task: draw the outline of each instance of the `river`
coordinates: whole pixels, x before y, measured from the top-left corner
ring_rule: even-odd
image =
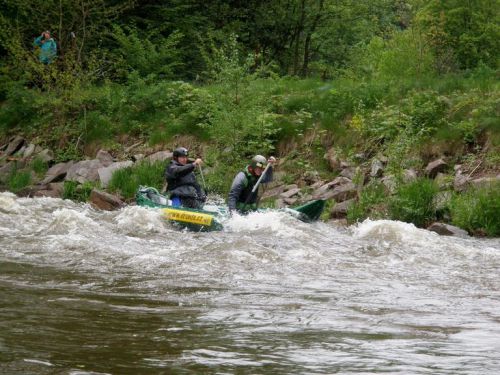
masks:
[[[305,224],[282,212],[260,213],[229,219],[223,232],[199,233],[180,231],[163,222],[157,210],[131,206],[115,212],[96,211],[86,204],[51,198],[19,198],[9,193],[0,193],[0,374],[333,374],[387,373],[394,374],[500,374],[500,239],[448,238],[396,221],[367,221],[348,228],[339,228],[327,223]]]

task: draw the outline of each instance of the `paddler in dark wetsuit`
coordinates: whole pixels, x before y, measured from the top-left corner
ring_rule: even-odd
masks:
[[[272,166],[277,160],[272,156],[267,160],[263,155],[256,155],[245,169],[237,174],[234,179],[229,193],[228,202],[228,206],[231,213],[237,211],[240,213],[246,213],[257,209],[258,189],[253,193],[252,190],[263,173],[268,162],[270,164],[260,182],[261,183],[267,183],[272,181],[273,177],[273,170]]]
[[[198,158],[193,163],[188,163],[188,149],[181,147],[173,151],[173,158],[165,171],[165,176],[168,184],[167,191],[175,205],[180,203],[182,206],[190,208],[202,208],[203,204],[206,200],[206,196],[197,181],[194,173],[195,167],[202,165],[202,159]]]

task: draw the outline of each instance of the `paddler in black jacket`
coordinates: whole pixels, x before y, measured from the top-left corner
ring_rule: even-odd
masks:
[[[179,201],[182,206],[190,208],[201,208],[206,200],[206,196],[197,181],[194,172],[195,168],[202,164],[202,159],[198,158],[193,163],[188,163],[188,149],[181,147],[173,151],[173,158],[165,171],[165,176],[168,184],[167,189],[174,204]]]
[[[260,183],[267,183],[272,181],[273,177],[273,170],[272,166],[277,160],[272,156],[267,160],[263,155],[256,155],[246,167],[243,171],[239,172],[235,177],[232,184],[228,199],[228,205],[230,212],[236,211],[243,213],[257,209],[258,187],[253,193],[252,191],[261,176],[262,176]],[[270,165],[266,170],[266,164],[269,163]],[[265,175],[261,175],[265,172]]]

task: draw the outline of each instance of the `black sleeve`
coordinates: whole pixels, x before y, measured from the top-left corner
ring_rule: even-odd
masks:
[[[166,173],[166,177],[171,178],[177,178],[182,177],[194,171],[195,167],[195,163],[192,163],[181,166],[172,164],[167,168]]]

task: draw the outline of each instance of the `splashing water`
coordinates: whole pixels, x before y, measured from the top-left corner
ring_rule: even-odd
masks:
[[[0,373],[75,374],[202,373],[309,373],[494,374],[500,372],[500,239],[446,238],[405,223],[383,220],[364,222],[345,230],[320,222],[308,225],[279,210],[229,218],[222,232],[200,233],[180,231],[163,220],[159,210],[131,206],[115,212],[96,211],[88,205],[52,198],[19,198],[9,193],[0,194]]]

